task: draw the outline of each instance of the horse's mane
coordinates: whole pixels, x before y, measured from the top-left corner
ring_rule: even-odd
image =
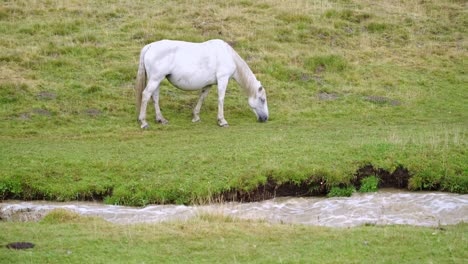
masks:
[[[258,81],[253,73],[247,64],[238,54],[234,49],[230,47],[231,52],[235,63],[236,65],[236,72],[234,75],[234,79],[236,80],[249,96],[255,96],[256,92],[256,89],[258,89],[260,85],[259,81]]]

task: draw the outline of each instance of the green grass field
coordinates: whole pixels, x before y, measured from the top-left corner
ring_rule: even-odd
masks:
[[[391,172],[400,167],[407,168],[411,177],[407,187],[412,190],[431,189],[468,193],[468,145],[467,38],[468,13],[464,1],[371,1],[361,0],[309,1],[150,1],[71,1],[2,1],[0,12],[0,198],[66,200],[99,199],[111,204],[144,205],[150,203],[191,203],[204,202],[221,193],[232,190],[250,191],[270,179],[280,182],[300,183],[314,177],[324,179],[328,188],[350,184],[359,168],[369,165]],[[215,90],[209,95],[201,111],[202,123],[192,124],[190,115],[199,95],[176,90],[167,81],[162,84],[160,101],[163,113],[170,123],[164,126],[152,122],[149,130],[141,130],[136,120],[133,88],[137,70],[140,49],[146,44],[161,39],[174,39],[200,42],[217,37],[229,42],[248,63],[267,91],[271,119],[265,124],[257,123],[244,95],[234,81],[230,82],[225,104],[225,116],[231,127],[226,129],[216,126],[217,96]],[[149,120],[154,118],[154,111],[149,107]]]
[[[436,228],[401,226],[365,226],[353,228],[330,228],[293,225],[283,225],[244,221],[213,215],[202,215],[190,221],[147,225],[113,225],[98,219],[80,217],[72,213],[61,211],[55,211],[38,223],[12,223],[0,222],[1,263],[187,263],[465,263],[468,258],[468,249],[466,241],[468,232],[468,224]],[[3,245],[20,241],[35,243],[34,249],[22,250],[9,250]]]

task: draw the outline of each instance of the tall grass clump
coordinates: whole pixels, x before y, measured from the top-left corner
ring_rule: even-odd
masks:
[[[330,72],[340,72],[344,70],[348,67],[348,64],[346,60],[342,56],[338,55],[324,55],[322,56],[316,56],[310,57],[305,59],[304,64],[305,69],[307,69],[313,72],[329,71]]]

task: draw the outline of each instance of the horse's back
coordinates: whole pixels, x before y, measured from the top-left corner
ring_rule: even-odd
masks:
[[[211,52],[228,51],[229,44],[222,40],[218,39],[214,39],[199,43],[182,41],[176,40],[169,40],[165,39],[151,43],[145,46],[143,49],[144,51],[147,47],[161,52],[165,51],[169,51],[176,50],[181,51],[194,52],[198,54],[205,52]]]
[[[172,84],[184,90],[196,90],[216,83],[219,78],[223,76],[231,76],[235,70],[235,66],[230,49],[227,43],[221,40],[216,39],[201,43],[197,43],[169,40],[163,40],[151,43],[145,47],[146,51],[144,58],[145,65],[149,78],[153,77],[157,79],[162,78],[163,76],[167,77]]]
[[[197,62],[200,60],[205,60],[209,57],[216,57],[223,60],[227,60],[232,58],[229,45],[222,40],[216,39],[200,43],[171,40],[162,40],[151,43],[145,46],[142,50],[145,54],[145,60],[148,62],[156,62],[160,63],[162,60],[167,59],[185,61],[185,63],[192,63]]]

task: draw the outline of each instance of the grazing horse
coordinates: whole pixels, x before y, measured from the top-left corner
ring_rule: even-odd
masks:
[[[230,45],[221,40],[212,40],[201,43],[195,43],[167,40],[162,40],[146,45],[141,51],[137,79],[135,88],[136,92],[137,110],[139,114],[138,119],[142,128],[147,128],[146,111],[148,101],[153,97],[156,114],[156,121],[163,124],[168,122],[161,113],[159,105],[159,89],[160,83],[165,77],[177,88],[188,91],[203,90],[196,106],[193,111],[192,123],[200,120],[199,113],[203,102],[213,84],[217,84],[218,94],[218,124],[222,127],[229,126],[224,117],[224,99],[228,82],[231,77],[245,90],[249,98],[248,102],[260,122],[266,122],[269,116],[265,90],[245,62]]]

